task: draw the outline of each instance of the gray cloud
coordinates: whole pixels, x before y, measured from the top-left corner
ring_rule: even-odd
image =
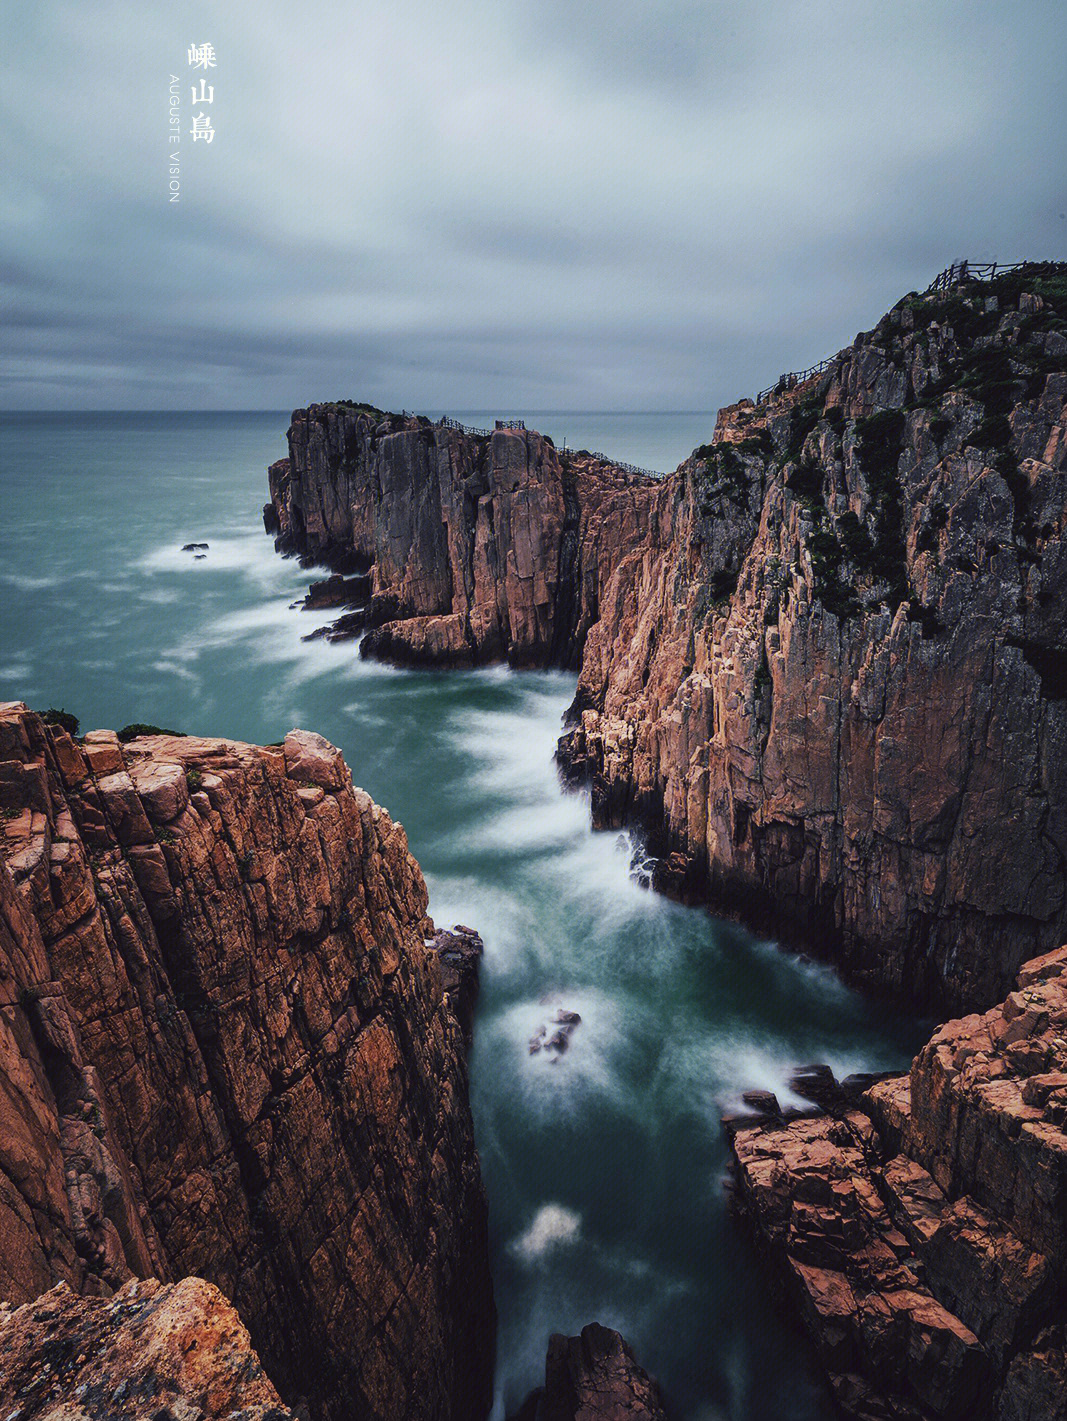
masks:
[[[280,407],[347,394],[395,407],[709,409],[833,351],[954,257],[1067,256],[1067,132],[1063,123],[1067,14],[1058,0],[873,4],[872,0],[537,0],[399,0],[390,6],[309,0],[298,15],[280,0],[234,0],[225,6],[43,0],[13,6],[1,86],[8,174],[0,204],[0,280],[6,315],[0,398],[7,407]],[[215,142],[191,142],[188,46],[215,44]],[[182,81],[182,202],[167,204],[167,83],[172,73]]]

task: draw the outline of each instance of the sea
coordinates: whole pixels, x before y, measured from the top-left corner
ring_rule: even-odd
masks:
[[[806,1344],[771,1289],[732,1207],[720,1113],[750,1088],[774,1089],[785,1103],[791,1066],[825,1061],[838,1073],[904,1067],[923,1038],[922,1025],[846,988],[833,972],[730,923],[655,895],[642,883],[640,845],[629,834],[592,832],[587,799],[561,787],[552,756],[576,678],[560,672],[398,670],[360,660],[355,645],[303,640],[332,617],[293,606],[315,574],[278,555],[263,528],[267,463],[285,455],[288,412],[69,412],[0,414],[0,699],[71,710],[86,729],[143,721],[186,732],[274,743],[295,726],[317,730],[341,747],[356,779],[403,824],[427,879],[435,921],[474,925],[487,944],[471,1061],[472,1107],[489,1204],[499,1334],[494,1421],[503,1421],[542,1379],[548,1336],[597,1321],[620,1330],[661,1383],[673,1416],[688,1421],[821,1421],[833,1411]],[[667,472],[712,435],[713,414],[516,412],[562,445],[594,449],[643,467]],[[528,1042],[561,1006],[582,1016],[565,1057],[530,1052]],[[469,425],[492,425],[492,412],[452,411]],[[182,550],[188,542],[208,543],[204,557]]]

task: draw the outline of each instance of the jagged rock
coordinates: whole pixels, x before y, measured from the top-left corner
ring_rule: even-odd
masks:
[[[839,1113],[728,1131],[738,1165],[739,1194],[760,1240],[816,1342],[841,1407],[855,1416],[1045,1421],[1062,1415],[1064,1298],[1067,1294],[1067,1137],[1057,1116],[1056,1095],[1067,1064],[1067,952],[1066,948],[1023,966],[1019,987],[998,1009],[944,1024],[914,1061],[909,1077],[884,1078],[870,1087],[860,1109],[833,1102]]]
[[[460,664],[493,660],[582,666],[560,759],[566,778],[588,784],[597,826],[645,825],[654,855],[653,886],[686,900],[698,898],[835,957],[853,978],[955,1009],[984,1005],[1006,992],[1021,962],[1056,945],[1067,930],[1067,754],[1067,555],[1064,551],[1067,367],[1062,268],[904,301],[808,382],[786,381],[761,405],[745,400],[720,412],[712,441],[658,484],[558,450],[535,432],[497,432],[487,439],[410,419],[323,405],[294,413],[289,459],[271,467],[272,508],[281,547],[333,558],[353,552],[374,563],[362,652],[399,660]]]
[[[482,1419],[490,1394],[494,1331],[485,1206],[471,1128],[463,1032],[444,1002],[438,958],[423,946],[427,891],[401,827],[352,784],[339,752],[316,734],[295,731],[281,747],[262,749],[229,741],[152,735],[122,745],[112,732],[90,732],[79,745],[19,704],[0,705],[0,1128],[0,1290],[18,1304],[63,1280],[79,1293],[106,1295],[135,1277],[204,1277],[232,1300],[274,1385],[287,1402],[306,1395],[313,1416],[328,1421],[358,1415]]]
[[[196,552],[207,551],[210,545],[206,542],[192,542],[185,545],[180,549],[184,552]]]
[[[644,1418],[648,1421],[661,1421],[665,1416],[658,1386],[635,1360],[632,1350],[619,1333],[594,1322],[583,1328],[579,1337],[551,1336],[548,1349],[545,1386],[532,1394],[512,1421],[620,1421],[624,1418]]]
[[[369,598],[371,590],[370,578],[365,574],[345,578],[342,574],[336,574],[326,579],[311,583],[307,594],[299,605],[306,610],[312,610],[358,606]]]
[[[411,664],[469,665],[504,659],[516,664],[576,665],[587,629],[598,613],[599,594],[621,545],[636,546],[643,534],[642,509],[655,483],[590,457],[562,453],[532,430],[500,430],[487,438],[397,415],[387,419],[341,406],[315,405],[294,413],[289,432],[290,457],[271,466],[268,528],[278,530],[278,547],[329,562],[355,554],[371,565],[372,596],[358,626],[351,622],[334,634],[364,632],[360,654]]]
[[[0,1408],[9,1421],[58,1421],[143,1421],[235,1421],[300,1421],[296,1413],[285,1408],[265,1374],[237,1313],[216,1288],[198,1278],[164,1286],[155,1279],[129,1281],[110,1301],[77,1296],[65,1282],[14,1310],[0,1303]]]
[[[426,943],[437,955],[441,970],[442,985],[456,1014],[468,1045],[472,1036],[474,1011],[477,1000],[480,959],[484,953],[484,944],[479,934],[465,925],[455,924],[452,931],[440,930]]]

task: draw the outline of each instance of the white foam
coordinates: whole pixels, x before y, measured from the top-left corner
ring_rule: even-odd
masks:
[[[576,1243],[580,1235],[581,1219],[578,1214],[557,1203],[547,1203],[538,1210],[526,1232],[512,1242],[511,1247],[514,1253],[531,1262],[542,1258],[551,1251]]]

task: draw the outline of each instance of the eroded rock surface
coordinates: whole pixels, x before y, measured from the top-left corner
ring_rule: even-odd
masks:
[[[1066,947],[1024,966],[1017,990],[994,1010],[945,1024],[914,1061],[910,1074],[873,1084],[858,1109],[841,1094],[837,1113],[783,1121],[757,1117],[748,1129],[732,1121],[742,1200],[760,1239],[813,1336],[840,1405],[856,1417],[1055,1421],[1065,1414],[1067,1270],[1067,1094],[1067,954]]]
[[[284,1407],[264,1371],[236,1312],[216,1288],[200,1279],[190,1278],[166,1286],[155,1280],[131,1280],[109,1301],[77,1295],[64,1282],[16,1310],[0,1303],[0,1408],[5,1416],[24,1421],[133,1421],[237,1421],[298,1421],[297,1414]]]
[[[18,704],[0,706],[0,1289],[16,1305],[65,1280],[77,1293],[107,1296],[133,1278],[201,1276],[232,1300],[272,1381],[290,1405],[305,1397],[315,1417],[483,1417],[490,1397],[494,1325],[484,1203],[469,1110],[462,1028],[443,996],[439,963],[427,950],[426,888],[401,828],[352,783],[339,752],[316,734],[294,731],[282,746],[262,749],[229,741],[154,736],[122,745],[111,731],[90,732],[79,744]]]
[[[584,454],[560,454],[549,439],[529,430],[500,430],[483,437],[421,418],[390,415],[356,406],[316,405],[294,412],[289,432],[290,457],[271,466],[266,520],[281,549],[327,563],[354,558],[371,567],[372,595],[366,608],[339,623],[336,635],[364,634],[362,654],[412,664],[473,665],[503,659],[517,665],[577,666],[586,633],[599,614],[599,594],[620,551],[643,539],[642,513],[655,483]]]
[[[589,783],[597,825],[643,824],[658,857],[655,886],[712,904],[835,957],[853,978],[955,1010],[983,1006],[1007,992],[1022,961],[1058,945],[1067,929],[1067,560],[1063,537],[1067,500],[1067,279],[1062,268],[1036,267],[901,303],[812,380],[721,411],[711,442],[658,484],[558,452],[539,434],[501,431],[484,438],[360,407],[314,406],[293,416],[289,459],[272,467],[269,519],[282,547],[326,560],[353,555],[373,564],[370,608],[351,615],[365,653],[411,661],[581,665],[581,677],[560,759],[571,779]]]

